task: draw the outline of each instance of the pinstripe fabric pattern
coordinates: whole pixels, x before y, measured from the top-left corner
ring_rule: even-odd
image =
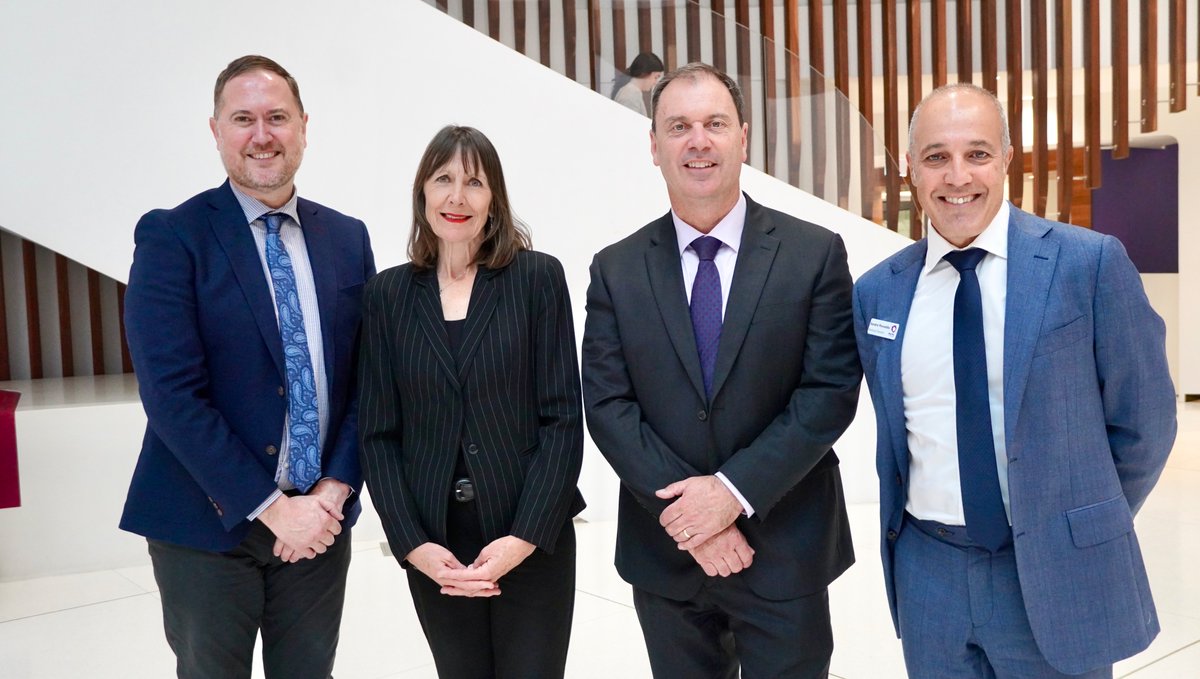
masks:
[[[584,507],[575,485],[581,468],[583,439],[578,368],[571,308],[561,263],[544,253],[521,252],[510,266],[500,270],[478,270],[457,357],[450,355],[435,272],[415,270],[408,264],[386,270],[369,282],[364,293],[364,328],[361,348],[359,424],[364,475],[394,554],[399,560],[425,541],[446,544],[446,513],[456,459],[462,450],[475,485],[483,537],[489,541],[510,533],[551,552],[564,522]]]

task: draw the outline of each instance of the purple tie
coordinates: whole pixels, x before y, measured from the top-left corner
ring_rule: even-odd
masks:
[[[718,238],[704,236],[694,240],[689,246],[697,253],[700,261],[693,284],[690,303],[690,312],[701,368],[706,398],[711,398],[713,376],[722,323],[722,291],[719,273],[713,260],[722,243]]]

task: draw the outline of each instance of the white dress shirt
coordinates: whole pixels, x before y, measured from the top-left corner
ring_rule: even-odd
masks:
[[[283,247],[291,259],[315,382],[319,420],[318,445],[323,451],[328,424],[329,411],[328,376],[325,369],[320,314],[313,274],[296,206],[298,194],[294,191],[289,201],[279,208],[273,209],[241,191],[231,183],[234,194],[243,210],[253,237],[267,283],[274,303],[275,292],[265,251],[266,226],[261,217],[272,212],[287,215],[279,231]],[[279,490],[272,494],[246,518],[253,520],[284,491],[294,488],[288,479],[289,457],[288,415],[286,417],[279,447],[276,480]],[[278,308],[273,305],[278,322]]]
[[[694,240],[706,235],[719,239],[722,243],[713,260],[720,277],[722,320],[725,314],[745,222],[747,206],[744,194],[739,194],[738,201],[728,214],[720,220],[712,230],[706,234],[687,224],[672,210],[672,217],[676,233],[686,294],[689,304],[692,289],[699,265],[699,255],[689,247]],[[716,472],[715,476],[726,486],[742,506],[746,516],[753,516],[754,509],[722,472]]]
[[[906,510],[915,517],[951,525],[965,525],[959,473],[956,424],[956,395],[953,365],[953,306],[960,275],[943,256],[956,248],[933,229],[928,230],[927,256],[917,283],[903,341],[901,363],[904,410],[910,461]],[[1004,429],[1003,364],[1009,206],[1005,201],[991,223],[969,246],[988,251],[976,269],[980,286],[992,430],[1002,499],[1010,521]]]

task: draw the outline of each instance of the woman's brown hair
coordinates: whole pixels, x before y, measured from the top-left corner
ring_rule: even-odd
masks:
[[[413,266],[420,269],[430,269],[436,267],[438,256],[438,239],[427,219],[424,185],[436,171],[457,156],[461,156],[464,169],[471,174],[483,173],[492,194],[488,219],[483,232],[483,239],[475,258],[475,263],[491,269],[507,267],[519,251],[531,249],[531,241],[526,226],[514,217],[509,200],[499,157],[490,140],[480,131],[472,127],[451,125],[441,129],[430,142],[421,159],[413,185],[413,224],[409,239],[408,254]]]

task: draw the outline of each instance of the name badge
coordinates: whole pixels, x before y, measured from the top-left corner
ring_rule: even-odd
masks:
[[[890,340],[895,340],[899,329],[899,324],[895,322],[881,320],[872,318],[867,331],[869,335],[880,337]]]

